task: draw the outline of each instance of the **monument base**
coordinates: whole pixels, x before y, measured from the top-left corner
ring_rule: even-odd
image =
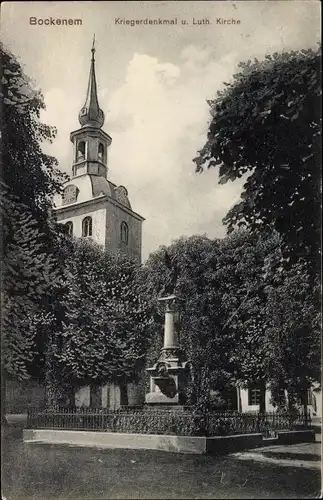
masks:
[[[161,405],[177,405],[181,403],[180,399],[181,399],[179,394],[178,393],[173,397],[168,397],[164,394],[161,392],[151,392],[146,394],[145,400],[145,404],[156,405],[156,404]]]
[[[189,367],[187,362],[182,363],[179,359],[165,360],[158,362],[152,368],[148,368],[147,371],[150,372],[150,390],[145,397],[145,404],[149,404],[150,408],[154,405],[160,406],[169,405],[183,405],[187,403],[186,392],[187,382],[189,374]],[[165,367],[167,371],[167,376],[164,375],[160,376],[159,366]]]
[[[191,407],[182,404],[162,403],[158,403],[152,402],[154,403],[145,403],[143,409],[143,410],[147,412],[152,411],[177,411],[179,412],[190,411]]]

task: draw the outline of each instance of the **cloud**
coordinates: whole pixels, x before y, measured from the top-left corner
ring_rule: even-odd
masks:
[[[177,66],[170,63],[163,63],[145,54],[135,54],[128,65],[125,81],[108,102],[107,107],[110,111],[107,117],[106,127],[113,138],[110,154],[110,167],[113,180],[125,184],[128,188],[134,210],[139,212],[147,219],[144,225],[143,243],[144,258],[161,244],[167,244],[179,236],[199,233],[207,233],[211,236],[224,236],[224,230],[221,220],[233,203],[239,198],[240,186],[236,184],[221,186],[217,185],[217,175],[215,169],[199,176],[195,173],[192,160],[196,155],[198,149],[203,146],[210,117],[206,98],[214,96],[224,77],[230,78],[235,57],[226,55],[216,64],[210,57],[209,51],[191,45],[181,52],[182,63]]]
[[[209,46],[208,48],[202,47],[197,47],[193,45],[190,45],[181,50],[181,56],[186,62],[199,63],[197,64],[202,63],[200,64],[206,63],[210,55],[211,50]]]

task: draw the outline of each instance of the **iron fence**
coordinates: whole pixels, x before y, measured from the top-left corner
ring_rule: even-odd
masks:
[[[24,404],[20,405],[16,404],[17,405],[12,405],[6,404],[5,409],[5,413],[9,415],[16,414],[27,414],[28,408],[28,404]]]
[[[277,431],[304,429],[309,428],[311,424],[311,417],[309,411],[306,416],[303,412],[286,412],[282,413],[276,412],[254,413],[237,413],[234,415],[228,415],[225,413],[212,413],[207,415],[208,422],[207,423],[208,435],[227,435],[232,434],[261,433],[267,437],[276,435]]]
[[[59,407],[45,409],[28,407],[27,428],[103,431],[111,432],[174,435],[194,435],[215,436],[241,434],[261,433],[265,436],[273,435],[278,431],[310,428],[311,422],[311,417],[301,412],[286,413],[241,413],[232,411],[220,412],[210,412],[206,414],[198,414],[188,410],[178,411],[180,410],[128,409],[113,410],[102,408],[63,408]]]

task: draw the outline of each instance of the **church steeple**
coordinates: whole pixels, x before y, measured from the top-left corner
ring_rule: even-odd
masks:
[[[70,138],[74,146],[74,155],[72,167],[72,176],[75,177],[86,174],[103,177],[107,178],[108,166],[108,149],[112,140],[110,136],[101,129],[104,122],[104,113],[99,107],[97,91],[97,85],[95,71],[95,48],[94,44],[95,40],[93,38],[92,53],[90,71],[86,100],[79,114],[79,121],[82,127],[71,133]]]
[[[85,103],[81,110],[79,114],[79,121],[82,127],[89,126],[99,128],[101,128],[104,123],[104,115],[103,111],[99,107],[97,91],[97,87],[95,71],[95,37],[94,37],[91,51],[92,53],[91,59],[89,79]]]

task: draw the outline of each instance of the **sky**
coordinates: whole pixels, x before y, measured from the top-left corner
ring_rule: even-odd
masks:
[[[3,2],[1,9],[1,40],[18,58],[26,73],[42,91],[47,106],[40,119],[46,123],[57,127],[58,133],[53,144],[44,146],[45,150],[56,157],[62,170],[71,173],[72,147],[69,138],[70,132],[79,128],[78,113],[84,103],[88,79],[93,33],[96,38],[96,70],[100,106],[106,117],[103,128],[112,138],[109,160],[109,180],[127,187],[133,210],[145,217],[143,228],[143,260],[162,243],[166,245],[183,235],[206,234],[212,238],[226,235],[221,219],[240,198],[242,181],[219,185],[217,171],[213,168],[202,174],[197,174],[192,160],[205,142],[210,116],[207,100],[212,98],[237,71],[238,63],[271,53],[315,47],[320,39],[320,4],[318,0],[238,1],[132,2],[113,1],[97,2]],[[81,19],[82,25],[30,25],[30,17],[40,20]],[[129,25],[122,20],[177,20],[177,25]],[[221,19],[233,19],[239,23],[229,25],[221,23]]]

